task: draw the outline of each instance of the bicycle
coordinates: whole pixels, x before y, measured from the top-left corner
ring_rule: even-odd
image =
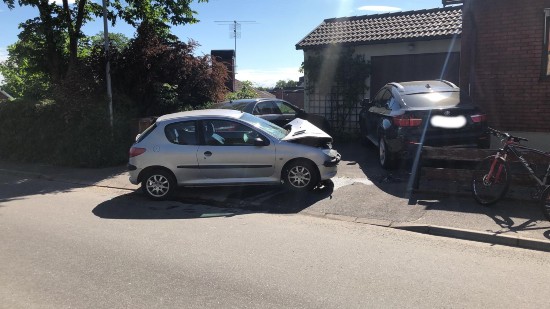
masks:
[[[474,199],[479,203],[483,205],[491,205],[503,198],[508,191],[511,180],[509,161],[509,155],[513,154],[527,171],[529,176],[536,182],[535,191],[532,198],[539,199],[544,214],[550,221],[550,153],[545,152],[519,144],[523,141],[528,141],[528,139],[516,136],[490,128],[488,132],[502,139],[503,147],[497,150],[496,154],[485,158],[481,161],[473,172],[471,185]],[[535,153],[549,159],[549,163],[544,175],[540,177],[536,175],[534,168],[534,164],[529,163],[522,154],[528,152]]]

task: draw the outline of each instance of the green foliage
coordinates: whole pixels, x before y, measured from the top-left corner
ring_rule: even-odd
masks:
[[[250,81],[243,81],[240,90],[239,90],[235,92],[231,92],[226,95],[226,100],[234,100],[243,99],[256,98],[258,95],[254,89],[253,83]]]
[[[331,89],[331,95],[334,99],[331,105],[332,113],[336,119],[333,119],[333,127],[338,128],[344,128],[352,111],[368,89],[366,81],[370,76],[371,72],[371,67],[370,62],[365,60],[364,56],[354,54],[354,49],[350,47],[344,47],[335,45],[327,49],[307,57],[302,65],[302,69],[307,79],[307,90],[310,94],[323,89]]]
[[[131,142],[128,119],[117,119],[115,129],[112,134],[107,118],[106,109],[94,104],[77,114],[73,113],[71,119],[65,118],[65,109],[56,103],[45,101],[16,100],[8,102],[0,103],[0,158],[4,160],[13,160],[27,162],[39,162],[69,166],[96,167],[120,164],[127,160],[127,152]]]
[[[209,56],[194,56],[193,52],[197,45],[194,41],[183,43],[173,36],[158,32],[158,28],[154,25],[143,23],[138,29],[137,37],[130,41],[129,47],[121,53],[113,55],[112,68],[113,87],[119,92],[126,94],[134,103],[137,117],[157,116],[200,106],[206,102],[217,102],[223,100],[225,93],[225,83],[227,76],[227,70],[224,65],[214,60]]]
[[[276,86],[274,87],[278,88],[293,87],[297,87],[299,82],[290,80],[283,81],[285,80],[280,80],[276,82]]]
[[[46,64],[47,73],[54,83],[63,79],[66,73],[71,70],[78,57],[78,48],[80,40],[84,37],[82,27],[88,22],[103,15],[103,9],[101,4],[88,0],[76,0],[74,5],[58,5],[51,1],[39,0],[3,0],[10,10],[15,9],[16,2],[19,6],[29,6],[37,9],[38,17],[30,19],[21,24],[22,33],[40,38],[40,43],[36,52],[48,60]],[[190,8],[191,0],[166,1],[156,0],[112,0],[106,17],[114,24],[120,18],[135,27],[142,23],[155,24],[158,29],[163,29],[167,33],[169,28],[168,24],[182,25],[199,21],[193,17],[197,13]],[[19,40],[27,41],[28,37],[19,36]],[[207,0],[198,0],[198,2],[207,2]]]

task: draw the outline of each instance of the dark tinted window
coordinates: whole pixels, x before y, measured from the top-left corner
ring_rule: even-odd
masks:
[[[249,103],[229,103],[222,106],[220,107],[223,109],[231,109],[235,110],[244,111],[244,110]]]
[[[282,114],[294,114],[297,112],[293,107],[286,103],[281,101],[276,101],[276,104]]]
[[[442,92],[420,93],[415,94],[403,95],[403,99],[406,105],[411,108],[444,108],[457,106],[460,102],[459,92],[455,91],[451,92]]]
[[[254,110],[254,114],[260,115],[277,114],[281,114],[281,112],[275,103],[271,101],[267,101],[265,102],[261,102],[257,103],[255,108]]]
[[[388,107],[388,102],[391,98],[391,93],[390,91],[386,89],[382,89],[376,96],[373,102],[374,105],[378,107]]]

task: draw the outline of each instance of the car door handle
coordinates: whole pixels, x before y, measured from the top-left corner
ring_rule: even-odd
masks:
[[[209,151],[205,151],[207,152],[204,152],[204,154],[207,158],[208,157],[212,155],[212,152]]]

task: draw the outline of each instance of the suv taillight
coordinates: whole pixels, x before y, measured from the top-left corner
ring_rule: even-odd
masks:
[[[477,114],[475,115],[471,115],[471,118],[474,123],[485,122],[487,121],[487,116],[484,114]]]
[[[420,126],[423,120],[419,118],[415,118],[409,115],[399,115],[401,116],[397,116],[393,117],[393,123],[395,126],[402,127],[411,127]]]
[[[130,157],[134,157],[142,154],[147,151],[146,150],[145,148],[133,147],[131,147],[129,151],[129,155]]]

